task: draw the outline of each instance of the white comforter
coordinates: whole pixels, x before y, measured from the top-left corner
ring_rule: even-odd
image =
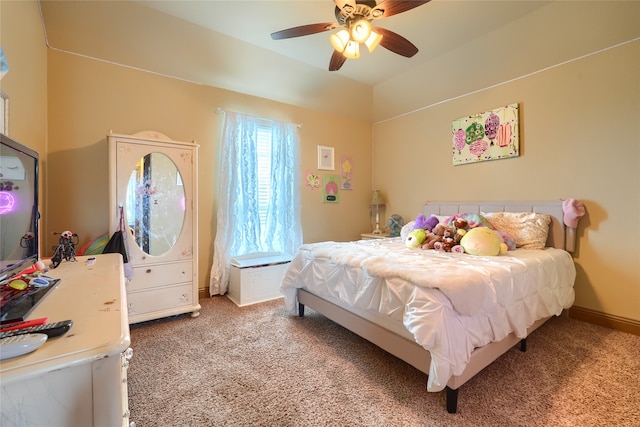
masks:
[[[332,298],[359,309],[376,312],[402,322],[417,342],[431,353],[431,363],[428,384],[428,391],[443,390],[451,376],[461,374],[468,362],[472,351],[476,348],[501,339],[513,331],[520,338],[524,338],[528,327],[541,318],[560,314],[563,308],[569,308],[574,300],[575,266],[569,253],[563,250],[550,248],[543,250],[516,250],[500,256],[486,257],[407,248],[399,238],[350,242],[326,242],[303,245],[286,272],[281,287],[287,307],[293,314],[297,311],[296,288],[303,287],[316,295]]]

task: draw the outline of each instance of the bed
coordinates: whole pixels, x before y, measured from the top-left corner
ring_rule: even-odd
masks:
[[[345,242],[322,242],[303,245],[286,271],[281,286],[287,308],[294,315],[304,316],[304,307],[309,307],[427,374],[427,390],[431,392],[446,390],[446,408],[451,414],[457,411],[458,391],[461,386],[519,342],[522,352],[526,349],[526,337],[552,316],[559,315],[574,303],[575,266],[571,254],[575,247],[575,228],[565,225],[566,218],[562,200],[555,201],[481,202],[427,202],[421,211],[427,217],[434,215],[442,221],[449,216],[459,214],[476,214],[489,218],[544,218],[545,233],[539,249],[525,249],[521,247],[498,256],[476,256],[468,254],[408,248],[401,237]],[[518,225],[510,233],[519,233]]]

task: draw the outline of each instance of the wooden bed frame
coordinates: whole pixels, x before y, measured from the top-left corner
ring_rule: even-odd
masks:
[[[411,341],[349,311],[303,289],[298,289],[299,316],[303,318],[305,305],[418,369],[428,375],[431,361],[429,352],[414,341]],[[564,226],[563,219],[562,201],[528,202],[427,202],[422,210],[425,215],[452,215],[457,213],[506,212],[533,212],[549,214],[552,218],[547,245],[573,252],[575,245],[575,229]],[[458,390],[461,386],[519,342],[522,351],[526,351],[526,340],[518,338],[512,333],[500,341],[488,344],[473,351],[469,362],[462,374],[452,377],[448,382],[446,388],[446,405],[448,413],[455,413],[457,409]],[[550,318],[544,318],[538,320],[526,330],[528,335]]]

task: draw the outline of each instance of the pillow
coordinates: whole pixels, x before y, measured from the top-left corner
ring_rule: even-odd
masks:
[[[445,215],[438,215],[432,214],[429,216],[435,217],[438,219],[439,223],[443,223],[451,216]]]
[[[493,213],[483,213],[483,215],[497,230],[505,232],[514,238],[516,242],[516,247],[526,249],[545,249],[551,218],[549,215],[532,212],[523,212],[519,213],[505,212],[495,212]]]
[[[410,221],[402,227],[400,234],[402,241],[406,241],[406,239],[409,233],[414,230],[413,229],[415,224],[415,221]]]

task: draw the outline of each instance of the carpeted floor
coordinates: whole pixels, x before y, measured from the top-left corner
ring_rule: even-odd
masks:
[[[225,297],[201,299],[202,309],[200,317],[179,316],[130,326],[133,354],[128,375],[130,412],[136,427],[221,426],[592,426],[640,427],[640,337],[561,317],[553,318],[528,338],[525,354],[514,348],[460,388],[457,414],[446,413],[444,393],[430,393],[425,390],[426,375],[309,309],[305,318],[289,316],[280,300],[239,308]]]

